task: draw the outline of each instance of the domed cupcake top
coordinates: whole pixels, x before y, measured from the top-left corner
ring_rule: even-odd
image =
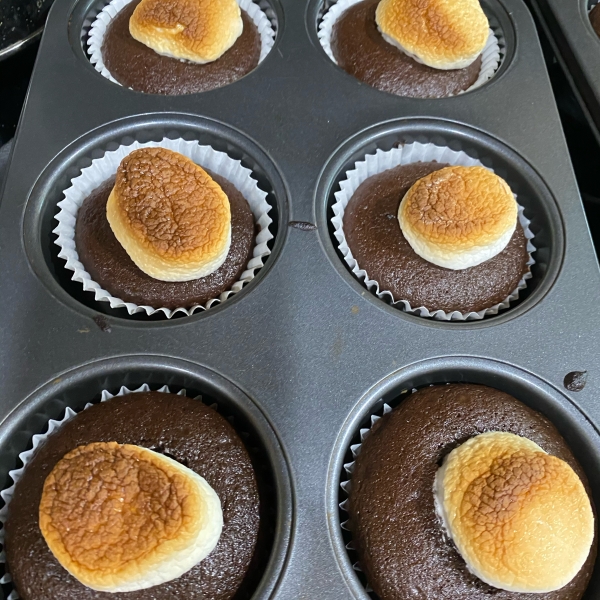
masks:
[[[450,166],[434,172],[418,180],[408,191],[400,203],[398,218],[402,232],[414,251],[424,259],[436,265],[454,270],[465,269],[485,262],[504,250],[511,238],[517,225],[518,205],[507,183],[491,171],[483,167]]]
[[[172,459],[142,447],[108,442],[90,444],[78,447],[64,456],[56,465],[45,482],[39,510],[40,529],[51,551],[64,568],[84,585],[97,591],[126,592],[148,588],[178,578],[211,553],[218,541],[224,524],[219,497],[204,479],[191,470]]]
[[[589,499],[581,480],[567,463],[546,453],[534,442],[511,433],[489,432],[472,438],[452,451],[436,474],[434,489],[436,507],[448,532],[471,572],[489,585],[512,592],[529,593],[545,593],[561,589],[576,576],[586,561],[594,538],[594,518]]]
[[[437,69],[446,70],[466,68],[476,60],[484,48],[489,35],[489,24],[478,0],[381,0],[376,10],[376,22],[385,40],[399,48],[419,62]]]
[[[137,149],[123,159],[117,171],[115,184],[107,203],[107,218],[114,235],[134,262],[143,272],[156,279],[167,281],[188,281],[209,275],[221,266],[227,257],[231,241],[231,216],[229,200],[219,185],[199,166],[182,154],[160,147]]]
[[[132,37],[162,55],[198,63],[208,63],[216,60],[231,48],[243,31],[243,25],[240,8],[235,0],[142,0],[130,17],[129,28]]]

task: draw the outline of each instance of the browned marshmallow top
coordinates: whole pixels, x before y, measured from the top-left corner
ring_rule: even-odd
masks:
[[[224,54],[235,42],[242,32],[243,26],[240,8],[235,0],[142,0],[131,17],[129,26],[132,37],[163,55],[199,63],[212,62]]]
[[[116,237],[139,268],[154,278],[167,281],[184,281],[206,276],[218,268],[226,258],[231,239],[231,218],[229,201],[222,189],[202,168],[183,155],[165,148],[154,147],[137,149],[123,159],[118,169],[115,184],[107,202],[107,218]]]

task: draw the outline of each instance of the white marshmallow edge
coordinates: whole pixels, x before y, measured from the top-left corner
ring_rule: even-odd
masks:
[[[488,245],[482,246],[475,246],[468,250],[458,251],[443,251],[420,238],[409,228],[400,223],[401,230],[404,236],[416,254],[425,260],[435,265],[452,270],[461,270],[476,266],[489,260],[503,251],[510,241],[515,231],[517,224],[517,219],[515,222],[514,227],[502,234],[499,238]]]
[[[378,25],[379,31],[386,42],[394,46],[400,50],[405,54],[420,64],[425,64],[422,59],[413,53],[410,52],[396,40],[381,31]],[[444,67],[431,67],[443,70],[453,70],[462,69],[468,67],[476,60],[480,53],[476,53],[476,54],[465,59],[451,63]],[[484,48],[481,54],[482,54],[490,41],[490,37],[494,37],[494,32],[490,28],[488,39]]]

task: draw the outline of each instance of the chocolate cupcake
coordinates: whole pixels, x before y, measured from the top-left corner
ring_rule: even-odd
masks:
[[[235,0],[190,2],[186,0],[168,0],[168,7],[163,0],[113,0],[101,12],[91,26],[88,41],[90,60],[97,70],[112,81],[140,92],[173,95],[191,94],[218,88],[233,82],[251,72],[268,53],[274,42],[274,31],[268,18],[252,0]]]
[[[96,300],[109,302],[112,308],[126,307],[130,315],[143,310],[149,315],[161,310],[168,318],[177,312],[189,314],[224,300],[252,279],[269,253],[268,242],[272,237],[268,228],[272,220],[267,215],[270,207],[247,169],[224,154],[193,142],[164,140],[159,144],[137,144],[107,153],[82,172],[65,193],[57,219],[60,224],[55,230],[61,250],[59,257],[66,259],[66,267],[75,272],[73,279],[82,282],[85,290],[94,292]]]
[[[508,307],[525,287],[533,261],[531,254],[534,250],[529,224],[506,182],[465,154],[429,144],[413,143],[387,152],[377,151],[346,174],[333,206],[335,235],[345,260],[355,274],[381,298],[388,300],[408,312],[444,320],[464,320],[479,319]]]
[[[429,0],[418,5],[402,0],[338,0],[324,16],[320,26],[319,37],[326,52],[335,63],[358,79],[380,90],[401,96],[427,98],[438,98],[452,96],[479,86],[492,77],[501,61],[498,39],[490,28],[478,0],[470,0],[460,5],[448,3],[444,0]]]
[[[341,486],[349,492],[342,506],[350,518],[343,526],[351,532],[353,547],[367,582],[381,600],[407,600],[413,597],[474,600],[493,597],[499,600],[514,600],[535,597],[541,600],[577,600],[582,597],[592,575],[597,551],[596,528],[590,490],[585,474],[556,428],[544,417],[503,392],[482,385],[454,384],[426,387],[409,395],[393,410],[386,406],[383,414],[363,436],[361,445],[352,447],[356,462],[346,465],[350,481]]]
[[[235,429],[221,415],[198,400],[166,392],[127,393],[87,407],[77,415],[69,411],[61,423],[51,422],[52,427],[24,458],[24,467],[12,475],[16,482],[9,495],[2,493],[8,504],[3,516],[6,563],[16,591],[23,600],[107,598],[150,599],[159,597],[222,600],[245,597],[253,592],[245,586],[256,579],[249,569],[261,552],[257,546],[261,524],[261,490],[249,454]]]
[[[596,4],[592,9],[589,14],[590,21],[594,30],[599,37],[600,35],[600,5]]]

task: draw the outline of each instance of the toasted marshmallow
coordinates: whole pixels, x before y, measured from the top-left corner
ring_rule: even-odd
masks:
[[[546,453],[534,442],[510,433],[491,432],[476,436],[452,451],[445,459],[435,478],[434,491],[436,510],[470,571],[480,579],[491,586],[512,592],[527,593],[547,593],[564,587],[577,575],[587,559],[594,537],[594,517],[589,499],[581,480],[567,463]]]
[[[135,9],[130,19],[129,29],[133,38],[162,55],[198,63],[208,63],[216,60],[231,48],[243,31],[243,24],[240,7],[235,0],[143,0]]]
[[[400,204],[398,218],[402,232],[414,251],[424,259],[436,265],[454,270],[465,269],[482,263],[502,252],[510,240],[516,228],[518,216],[518,206],[508,184],[492,172],[482,167],[452,166],[436,171],[417,181],[406,194]]]
[[[216,493],[202,477],[174,460],[145,448],[108,442],[81,446],[70,452],[59,461],[45,481],[39,512],[40,529],[51,551],[63,567],[82,584],[94,590],[115,593],[144,589],[178,578],[210,554],[220,538],[223,522],[221,503]]]
[[[156,279],[171,282],[197,279],[211,274],[223,264],[229,251],[231,240],[231,218],[229,201],[222,189],[203,169],[181,154],[164,148],[155,147],[136,150],[123,159],[117,171],[116,180],[107,202],[107,219],[115,236],[133,261],[143,272]]]
[[[381,0],[376,9],[376,21],[379,29],[386,41],[396,46],[417,61],[434,68],[442,70],[459,69],[467,67],[474,62],[483,50],[489,36],[489,24],[478,0]]]

